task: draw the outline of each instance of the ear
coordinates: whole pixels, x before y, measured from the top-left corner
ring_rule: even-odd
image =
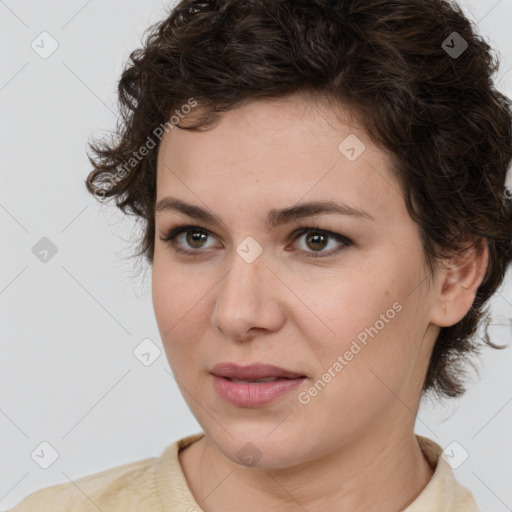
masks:
[[[476,245],[449,259],[447,266],[440,270],[436,286],[437,295],[432,313],[431,323],[441,327],[452,326],[461,320],[469,310],[474,301],[477,289],[483,280],[487,268],[489,255],[487,241],[484,237]]]

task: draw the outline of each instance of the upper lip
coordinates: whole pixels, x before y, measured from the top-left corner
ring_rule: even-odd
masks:
[[[220,363],[214,366],[210,373],[217,376],[242,380],[252,380],[263,379],[271,377],[293,378],[304,377],[306,376],[304,374],[291,371],[272,365],[259,363],[255,363],[245,366],[241,366],[234,363],[226,362],[224,363]]]

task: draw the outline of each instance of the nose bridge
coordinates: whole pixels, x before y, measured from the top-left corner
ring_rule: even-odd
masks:
[[[272,330],[277,328],[282,319],[279,303],[276,296],[275,276],[266,267],[267,262],[261,253],[253,262],[243,251],[247,246],[242,243],[238,248],[237,254],[234,254],[231,268],[219,285],[211,320],[214,325],[224,332],[227,337],[243,339],[252,328],[258,328]]]

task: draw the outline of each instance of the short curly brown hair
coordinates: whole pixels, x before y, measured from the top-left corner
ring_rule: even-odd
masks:
[[[422,391],[454,398],[464,393],[465,363],[486,344],[499,349],[485,334],[485,342],[475,336],[487,302],[501,284],[512,257],[512,201],[505,188],[506,173],[512,158],[512,115],[510,99],[496,90],[492,80],[500,61],[454,1],[435,0],[183,0],[170,10],[166,19],[146,29],[144,45],[131,53],[118,84],[120,119],[116,140],[88,143],[94,155],[88,157],[94,169],[86,179],[87,190],[99,198],[116,198],[116,207],[142,221],[144,227],[138,254],[152,264],[154,252],[157,148],[163,132],[173,128],[206,130],[226,111],[256,99],[272,99],[303,92],[352,110],[370,138],[395,159],[393,171],[400,183],[408,211],[419,227],[424,253],[432,273],[441,259],[461,251],[466,240],[486,241],[489,252],[489,263],[471,308],[459,323],[441,329],[434,348]],[[180,120],[198,103],[202,114],[194,125],[179,126]]]

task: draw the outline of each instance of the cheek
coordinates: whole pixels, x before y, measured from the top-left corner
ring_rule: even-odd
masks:
[[[346,333],[342,335],[328,347],[324,345],[317,373],[310,389],[305,392],[312,397],[317,396],[313,401],[319,410],[337,411],[346,423],[357,425],[367,423],[368,419],[388,407],[395,401],[408,377],[410,371],[408,350],[403,350],[403,340],[400,325],[400,313],[398,313],[383,326],[371,315],[355,318],[346,317]],[[390,319],[394,313],[388,313]]]
[[[320,372],[336,373],[338,385],[343,388],[349,383],[375,391],[375,385],[379,387],[377,375],[392,387],[398,386],[403,374],[408,373],[408,364],[414,357],[415,335],[412,328],[414,323],[409,317],[411,307],[404,304],[400,290],[400,283],[395,283],[391,278],[386,281],[388,285],[379,289],[376,284],[380,280],[373,280],[373,285],[361,286],[361,280],[344,283],[323,297],[323,303],[315,303],[315,310],[320,311],[320,316],[324,324],[323,335],[310,323],[302,322],[303,333],[309,332],[307,339],[319,362],[318,368]]]
[[[313,340],[318,350],[324,350],[328,353],[335,350],[338,354],[350,349],[352,341],[359,340],[364,347],[364,341],[385,337],[385,332],[391,329],[399,314],[393,306],[394,301],[387,290],[376,288],[375,283],[365,283],[359,274],[352,273],[351,279],[336,284],[332,281],[326,282],[320,287],[311,286],[304,294],[307,298],[308,311],[305,311],[300,322],[305,333],[309,331],[308,338]]]
[[[170,273],[163,271],[162,266],[155,256],[152,273],[152,297],[155,316],[162,336],[172,325],[172,319],[176,297],[176,285],[175,280],[170,277]]]
[[[176,338],[176,334],[187,320],[187,311],[190,309],[188,295],[191,288],[180,276],[177,268],[163,263],[161,259],[155,254],[152,272],[152,297],[155,316],[158,326],[163,344],[167,346],[170,340]]]
[[[383,308],[377,308],[373,313],[363,320],[362,328],[353,330],[353,335],[338,345],[338,354],[343,356],[342,367],[334,389],[338,390],[337,396],[341,396],[345,407],[358,407],[357,403],[366,404],[364,408],[368,410],[380,410],[384,404],[396,403],[397,397],[406,400],[405,390],[418,385],[416,374],[418,353],[422,340],[420,329],[416,326],[421,323],[413,303],[396,301],[392,304],[385,303]],[[347,397],[346,390],[350,391]]]
[[[153,302],[156,315],[168,323],[184,314],[189,301],[188,298],[193,292],[195,287],[189,276],[183,275],[183,265],[177,264],[173,261],[169,253],[170,249],[156,245],[152,271],[152,290]]]
[[[206,311],[207,303],[206,290],[188,277],[181,276],[178,269],[174,266],[170,268],[166,268],[155,258],[152,277],[152,295],[154,312],[160,335],[171,368],[178,371],[182,367],[194,360],[198,360],[198,344],[201,339],[205,328],[204,321],[209,318]]]

